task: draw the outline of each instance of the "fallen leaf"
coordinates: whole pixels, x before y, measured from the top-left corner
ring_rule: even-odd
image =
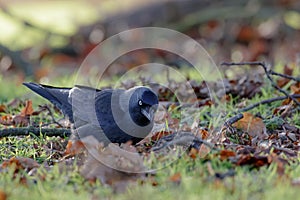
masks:
[[[256,29],[251,26],[245,25],[243,26],[241,26],[237,36],[237,40],[243,42],[249,42],[257,38],[258,38],[259,34]]]
[[[100,180],[104,184],[111,185],[116,192],[124,192],[129,184],[129,182],[132,182],[144,176],[144,173],[139,173],[145,170],[142,157],[135,151],[135,153],[133,147],[127,144],[123,144],[122,148],[113,144],[109,144],[106,148],[100,143],[96,140],[92,138],[94,136],[90,136],[83,139],[83,143],[87,149],[87,155],[86,160],[83,165],[80,171],[81,175],[86,179],[90,181]]]
[[[290,87],[292,94],[300,94],[300,83],[296,83],[290,86]],[[291,103],[292,101],[292,99],[290,98],[285,99],[282,103],[282,105],[287,105]],[[297,102],[300,102],[300,98],[295,98],[299,101]]]
[[[151,137],[152,142],[153,141],[157,141],[161,139],[163,137],[174,133],[170,132],[171,131],[161,131],[156,133]]]
[[[39,80],[44,77],[47,77],[49,74],[51,70],[50,69],[45,67],[43,67],[36,69],[34,72],[35,77],[38,81]]]
[[[258,136],[258,138],[263,139],[267,137],[268,136],[266,132],[266,127],[262,119],[254,116],[250,113],[245,112],[244,114],[243,112],[243,118],[233,124],[233,126],[246,132],[252,137],[254,137]]]
[[[178,171],[178,173],[173,174],[169,179],[171,182],[178,184],[181,182],[181,175]]]
[[[277,86],[281,88],[285,86],[286,84],[290,82],[290,79],[284,78],[282,77],[278,79],[277,82]],[[290,66],[286,65],[284,67],[283,74],[287,75],[292,76],[293,72],[294,69],[289,67]]]
[[[26,101],[26,105],[25,106],[21,111],[20,115],[23,116],[28,116],[32,115],[32,114],[34,111],[32,107],[32,102],[33,101],[30,100]]]
[[[196,159],[198,152],[199,151],[195,148],[191,148],[189,152],[189,156],[194,160]]]
[[[205,145],[201,145],[199,151],[198,150],[198,155],[201,157],[205,157],[211,150],[211,148]]]
[[[29,100],[25,102],[25,107],[21,110],[20,114],[18,114],[14,116],[6,115],[1,117],[0,122],[0,124],[7,125],[13,125],[19,127],[24,127],[29,125],[30,123],[30,117],[34,112],[33,108],[32,107],[32,102],[33,101]],[[14,103],[18,101],[14,101],[13,105]]]
[[[251,54],[251,57],[248,59],[252,61],[258,60],[260,55],[267,53],[269,48],[268,42],[264,39],[263,39],[259,38],[261,39],[256,39],[252,41],[251,42],[249,45],[249,50]]]
[[[12,120],[13,125],[18,126],[24,127],[29,125],[30,121],[28,114],[27,116],[25,115],[17,115],[13,117]]]
[[[298,81],[298,83],[291,85],[290,90],[291,88],[292,94],[300,94],[300,84]],[[300,98],[298,98],[297,99],[300,103]]]
[[[1,166],[2,169],[14,167],[16,173],[20,170],[24,170],[29,171],[33,169],[34,168],[38,168],[40,165],[34,160],[30,158],[18,157],[13,157],[8,160],[3,162]]]
[[[199,128],[196,133],[198,134],[196,135],[198,135],[202,138],[200,139],[204,139],[203,140],[208,138],[209,134],[209,132],[201,128],[202,129]]]
[[[7,196],[8,197],[6,193],[2,190],[0,188],[0,200],[7,200]]]
[[[69,140],[67,144],[66,149],[64,153],[65,156],[72,156],[82,153],[85,148],[85,147],[83,143],[81,140]]]
[[[0,112],[4,112],[5,114],[6,110],[6,106],[2,104],[0,106]]]
[[[0,120],[0,124],[8,126],[11,125],[13,125],[13,117],[10,115],[3,115],[5,116],[1,116]]]
[[[230,157],[232,157],[236,156],[236,153],[232,151],[228,150],[221,150],[219,154],[220,155],[220,159],[222,160],[226,160]]]
[[[241,155],[238,160],[236,164],[239,166],[247,165],[251,165],[257,168],[261,167],[265,165],[269,165],[271,162],[271,160],[266,156],[254,156],[249,154],[247,155]]]

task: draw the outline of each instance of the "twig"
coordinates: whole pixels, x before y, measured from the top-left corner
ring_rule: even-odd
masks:
[[[52,136],[67,137],[71,135],[71,131],[70,129],[58,128],[60,129],[54,128],[45,128],[27,127],[22,127],[18,128],[14,128],[0,129],[0,138],[4,137],[13,136],[24,136],[30,135],[30,133],[37,136],[43,135],[46,136]]]
[[[63,125],[62,125],[57,121],[55,119],[51,110],[48,105],[44,105],[39,107],[43,108],[41,109],[46,109],[48,112],[53,122],[54,123],[61,127],[63,127]]]
[[[221,63],[221,65],[228,66],[246,65],[254,65],[261,66],[264,70],[267,77],[271,83],[272,87],[273,87],[279,91],[279,92],[283,93],[286,97],[291,98],[300,108],[300,103],[297,99],[290,95],[284,90],[277,86],[270,75],[277,75],[280,73],[277,73],[271,70],[272,69],[267,69],[266,64],[263,62],[258,61],[254,62],[242,62],[238,63],[232,62],[225,62]],[[291,76],[286,76],[286,78],[289,77]]]
[[[154,146],[152,149],[152,151],[157,151],[167,147],[175,145],[182,146],[200,146],[202,144],[203,144],[210,148],[215,150],[219,150],[218,148],[214,146],[214,144],[208,142],[200,138],[189,132],[184,132],[180,133],[176,133],[162,137],[158,142],[158,145]],[[159,145],[159,143],[164,143],[161,145]],[[197,144],[201,144],[199,145],[195,145]]]
[[[277,101],[283,100],[289,98],[291,96],[294,98],[300,98],[300,94],[293,94],[295,95],[289,95],[289,97],[283,96],[276,97],[264,100],[261,101],[256,103],[244,108],[238,110],[238,112],[243,112],[248,111],[260,105],[265,104],[271,103]]]
[[[288,75],[275,72],[273,70],[269,69],[269,73],[272,75],[280,76],[281,77],[292,80],[296,82],[300,82],[300,78],[295,77]]]
[[[230,118],[225,122],[225,126],[227,126],[227,127],[231,125],[239,120],[243,118],[243,114],[239,113],[238,114]]]

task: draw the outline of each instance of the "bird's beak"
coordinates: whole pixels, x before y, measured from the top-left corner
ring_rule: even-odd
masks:
[[[150,121],[153,121],[155,110],[155,109],[151,107],[148,107],[141,109],[142,114]]]

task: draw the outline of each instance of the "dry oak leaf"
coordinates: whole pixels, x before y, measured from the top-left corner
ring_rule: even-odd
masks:
[[[279,78],[277,81],[277,86],[281,88],[283,88],[286,84],[290,82],[290,79],[284,78]],[[287,65],[284,66],[284,70],[283,74],[287,75],[292,76],[294,68],[291,68]]]
[[[5,114],[6,110],[6,106],[2,104],[0,106],[0,112],[4,112]]]
[[[34,112],[33,108],[32,107],[32,102],[31,100],[27,100],[26,103],[25,107],[21,110],[20,114],[16,115],[12,117],[8,116],[10,115],[4,116],[2,116],[0,120],[0,124],[7,125],[11,125],[24,127],[29,125],[30,121],[30,114],[31,116]]]
[[[232,157],[236,156],[236,153],[230,150],[222,150],[222,152],[221,150],[219,154],[220,156],[221,161],[222,160],[226,160],[230,157]]]
[[[29,171],[34,168],[38,168],[40,165],[34,160],[30,158],[18,157],[13,157],[8,160],[3,162],[1,166],[2,170],[3,169],[10,167],[14,167],[15,169],[15,173],[16,173],[20,170],[27,170]]]
[[[194,148],[190,148],[192,149],[190,150],[188,155],[194,160],[198,157],[200,157],[201,158],[206,156],[211,150],[211,148],[205,145],[201,145],[199,149]]]
[[[266,132],[266,127],[262,119],[251,114],[251,113],[246,112],[244,113],[243,114],[243,118],[233,124],[233,126],[246,132],[252,137],[254,138],[254,137],[258,136],[258,138],[263,139],[267,138],[268,136]]]
[[[17,115],[13,117],[12,122],[13,125],[18,126],[24,127],[28,126],[30,122],[29,115],[25,116],[21,115]]]
[[[64,153],[65,156],[72,156],[77,155],[83,152],[84,149],[85,151],[85,147],[82,141],[78,140],[69,140],[67,144],[66,149]]]
[[[145,173],[139,173],[145,171],[144,163],[142,158],[136,151],[134,147],[128,144],[124,144],[120,147],[114,144],[110,144],[105,147],[100,143],[92,136],[89,136],[82,139],[82,141],[85,146],[87,150],[87,155],[86,159],[84,163],[81,167],[80,174],[86,179],[90,181],[100,180],[104,184],[111,185],[116,192],[121,192],[125,191],[130,182],[134,182],[138,179],[143,177]]]
[[[153,134],[155,135],[151,136],[151,141],[157,141],[164,137],[165,136],[173,134],[173,132],[169,131],[160,131],[155,133]]]
[[[13,125],[13,117],[10,115],[3,115],[5,116],[1,116],[0,119],[0,124],[8,126],[11,125]]]
[[[251,165],[257,168],[261,167],[265,165],[269,165],[272,161],[268,156],[258,156],[247,154],[249,155],[241,155],[238,160],[236,164],[239,166],[247,165]]]
[[[181,182],[181,175],[178,171],[178,173],[173,174],[169,179],[171,182],[178,184]]]
[[[290,91],[291,89],[292,94],[300,94],[300,83],[298,83],[300,82],[296,83],[290,86]],[[287,105],[293,100],[290,98],[285,99],[282,103],[282,105]],[[300,102],[300,98],[297,98],[298,102]]]
[[[6,200],[8,196],[4,191],[0,189],[0,200]]]
[[[202,139],[207,139],[209,136],[210,135],[209,132],[203,129],[199,128],[196,133],[197,133],[197,136],[198,134],[201,138]]]
[[[32,115],[32,114],[34,111],[32,106],[32,102],[33,101],[30,100],[26,101],[26,105],[25,106],[21,111],[20,115],[23,116],[28,116]]]

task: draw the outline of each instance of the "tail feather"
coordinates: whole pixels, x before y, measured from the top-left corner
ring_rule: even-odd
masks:
[[[45,85],[30,82],[28,83],[23,83],[23,85],[24,85],[36,93],[48,100],[57,107],[66,115],[68,116],[71,121],[73,121],[72,105],[70,104],[68,99],[69,95],[69,90],[70,92],[71,88],[64,88],[56,87]]]

